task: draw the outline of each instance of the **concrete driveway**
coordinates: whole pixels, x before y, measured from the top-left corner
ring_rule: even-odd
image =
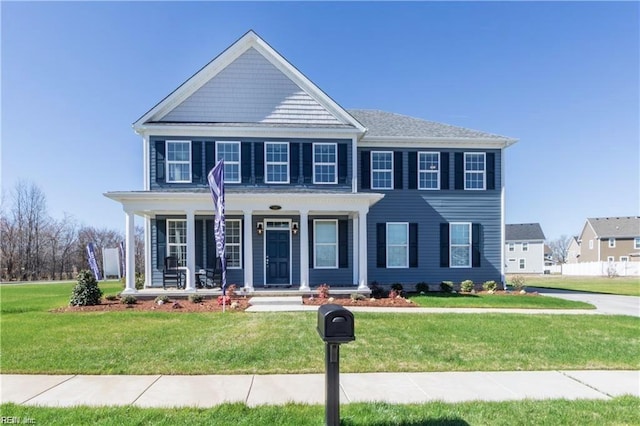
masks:
[[[596,306],[598,312],[603,314],[626,315],[640,317],[640,297],[591,293],[554,289],[531,287],[527,287],[527,291],[537,291],[538,293],[546,296],[557,297],[569,300],[586,302]]]

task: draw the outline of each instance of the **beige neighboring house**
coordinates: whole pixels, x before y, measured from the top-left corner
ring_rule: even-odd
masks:
[[[640,217],[635,215],[630,217],[620,217],[588,218],[578,239],[580,250],[579,263],[592,262],[611,262],[640,261]]]
[[[573,264],[578,263],[580,256],[580,244],[578,241],[579,236],[572,236],[567,250],[566,263]]]

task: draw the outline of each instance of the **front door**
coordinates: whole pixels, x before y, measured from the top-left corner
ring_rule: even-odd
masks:
[[[288,229],[286,230],[266,230],[266,246],[265,261],[266,277],[265,286],[276,285],[291,285],[290,276],[290,233]]]

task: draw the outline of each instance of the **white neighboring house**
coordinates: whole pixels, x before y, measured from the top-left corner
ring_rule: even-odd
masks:
[[[544,243],[545,237],[539,223],[532,223],[530,224],[509,224],[505,225],[505,272],[508,274],[542,274],[544,271]]]

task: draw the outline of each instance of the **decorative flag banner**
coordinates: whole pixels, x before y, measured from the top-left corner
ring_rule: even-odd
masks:
[[[226,272],[225,225],[225,201],[224,178],[224,161],[220,159],[208,175],[208,180],[213,200],[215,211],[214,232],[216,243],[216,251],[221,263],[221,284],[223,295],[223,304],[226,296]]]
[[[124,242],[121,241],[119,244],[120,253],[121,267],[122,272],[121,276],[126,278],[126,274],[125,255],[125,251]]]
[[[90,268],[94,275],[94,276],[98,281],[102,280],[101,274],[96,260],[94,247],[92,243],[88,243],[87,248],[88,261]]]

